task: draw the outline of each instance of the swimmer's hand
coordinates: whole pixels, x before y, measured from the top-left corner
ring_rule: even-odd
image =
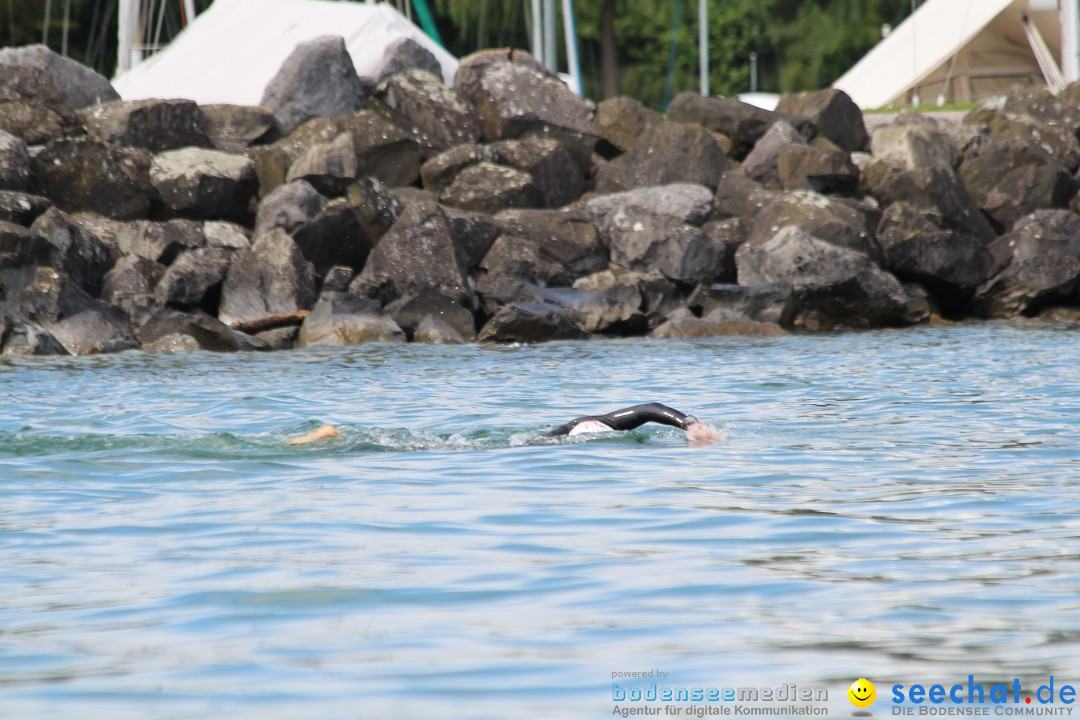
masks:
[[[708,424],[700,421],[696,421],[685,428],[687,441],[698,443],[704,443],[722,441],[726,439],[725,435]]]
[[[296,437],[289,440],[289,444],[295,445],[308,443],[331,439],[337,439],[342,437],[332,425],[326,424],[302,436]]]

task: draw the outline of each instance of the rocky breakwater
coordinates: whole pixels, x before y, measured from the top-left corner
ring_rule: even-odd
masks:
[[[784,97],[776,113],[727,99],[679,95],[665,118],[626,97],[593,104],[578,97],[525,52],[483,51],[463,59],[453,87],[445,86],[434,58],[409,40],[392,45],[376,77],[358,77],[339,37],[300,44],[268,86],[261,107],[201,106],[182,100],[121,101],[105,78],[40,46],[0,51],[0,353],[8,355],[112,352],[134,348],[163,352],[203,349],[226,351],[383,342],[543,341],[601,335],[679,337],[901,326],[943,318],[1007,317],[1080,304],[1080,204],[1075,176],[1080,162],[1080,87],[1058,94],[1029,89],[971,113],[962,124],[941,126],[918,115],[904,115],[867,133],[860,110],[841,92],[830,90]]]

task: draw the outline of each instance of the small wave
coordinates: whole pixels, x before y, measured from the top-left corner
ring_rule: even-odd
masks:
[[[176,453],[188,456],[209,456],[238,459],[279,454],[284,457],[297,453],[408,452],[446,452],[488,450],[519,447],[600,444],[642,444],[673,439],[682,434],[665,428],[643,428],[629,432],[586,434],[569,437],[549,437],[544,434],[548,428],[485,428],[456,433],[439,433],[403,428],[389,428],[337,425],[343,440],[290,446],[289,439],[304,434],[317,427],[318,423],[304,423],[280,431],[245,434],[228,432],[116,434],[87,432],[59,435],[38,431],[0,432],[0,456],[16,457],[73,454],[81,455],[103,453]]]
[[[434,451],[438,452],[488,450],[532,446],[578,445],[598,443],[636,444],[646,442],[657,435],[665,434],[662,429],[635,430],[631,432],[586,434],[572,437],[550,437],[545,434],[547,427],[531,428],[491,428],[475,429],[459,433],[437,433],[400,428],[375,428],[345,425],[338,425],[343,441],[335,443],[314,443],[298,447],[306,450],[346,452],[362,451],[389,452]],[[306,424],[296,429],[295,436],[313,430],[316,425]]]

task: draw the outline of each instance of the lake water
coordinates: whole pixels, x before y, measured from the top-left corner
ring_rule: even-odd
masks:
[[[1080,681],[1080,329],[1069,324],[997,323],[902,331],[695,341],[596,341],[520,347],[387,345],[263,354],[128,355],[4,361],[0,371],[0,718],[600,718],[612,716],[612,672],[661,669],[675,686],[826,685],[839,700],[854,678],[873,678],[883,699],[891,683],[983,681]],[[628,434],[544,441],[539,433],[570,418],[654,399],[696,414],[727,432],[727,442],[690,447],[677,430],[649,425]],[[327,420],[339,426],[345,440],[299,448],[285,442]]]

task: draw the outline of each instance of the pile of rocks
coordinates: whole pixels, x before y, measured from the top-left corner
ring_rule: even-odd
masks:
[[[536,341],[606,335],[677,337],[899,326],[945,317],[1008,317],[1080,302],[1080,225],[1075,177],[1080,161],[1080,88],[1017,91],[997,106],[980,108],[954,126],[907,114],[867,134],[860,110],[841,91],[829,90],[785,96],[774,113],[728,99],[681,94],[664,118],[628,97],[593,104],[578,97],[528,54],[506,50],[483,51],[463,59],[452,88],[443,84],[435,58],[410,40],[392,45],[376,78],[358,78],[340,37],[300,44],[265,91],[262,107],[203,105],[181,100],[121,101],[105,78],[40,46],[0,51],[0,354],[104,353],[138,347],[155,351],[262,349],[382,341]]]

